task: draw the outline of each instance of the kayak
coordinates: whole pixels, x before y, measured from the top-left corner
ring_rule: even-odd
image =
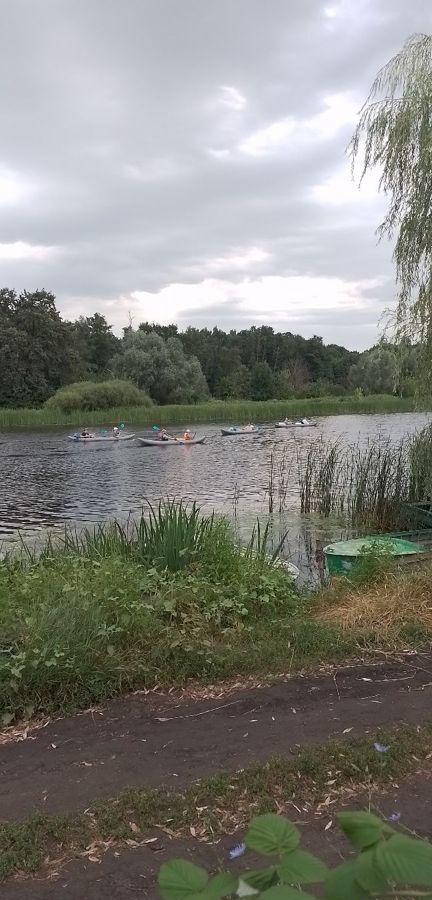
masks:
[[[274,426],[277,428],[302,428],[317,427],[318,422],[310,422],[306,423],[298,422],[289,423],[285,422],[279,422]]]
[[[253,435],[258,433],[262,430],[256,427],[252,429],[238,428],[233,427],[231,428],[222,428],[221,432],[223,436]]]
[[[94,434],[88,437],[84,437],[78,434],[73,435],[69,435],[68,439],[76,443],[82,443],[86,444],[94,442],[110,442],[117,443],[121,441],[128,441],[135,438],[135,434],[121,434],[116,437],[112,435],[100,435]]]
[[[139,444],[143,446],[155,446],[159,447],[177,445],[192,445],[203,444],[205,441],[205,436],[201,437],[195,437],[189,440],[186,440],[182,438],[171,438],[165,441],[156,439],[138,437]]]

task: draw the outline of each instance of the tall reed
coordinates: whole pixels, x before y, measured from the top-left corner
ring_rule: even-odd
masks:
[[[346,447],[338,443],[332,445],[316,444],[308,450],[304,464],[299,469],[301,508],[303,513],[316,512],[323,516],[342,515],[355,528],[372,528],[382,531],[399,529],[409,522],[405,504],[431,496],[432,488],[432,429],[426,429],[413,438],[405,439],[395,446],[389,441],[379,441],[364,447],[357,445]]]
[[[194,405],[173,405],[148,407],[144,406],[119,406],[108,409],[85,411],[78,409],[62,413],[58,408],[49,406],[39,409],[14,409],[0,408],[0,429],[72,427],[86,426],[93,427],[124,422],[132,426],[150,427],[154,424],[174,425],[194,424],[214,422],[275,422],[286,416],[296,418],[302,415],[317,416],[357,413],[369,414],[411,411],[415,409],[414,401],[410,398],[401,398],[390,396],[373,395],[366,397],[315,398],[284,400],[256,401],[241,400],[235,401],[212,401]]]
[[[63,535],[49,536],[45,545],[40,549],[30,547],[22,542],[20,558],[34,564],[39,560],[47,562],[60,556],[99,560],[115,556],[174,572],[187,568],[200,552],[213,531],[215,523],[214,515],[202,516],[196,503],[187,504],[182,501],[166,500],[154,507],[150,502],[137,521],[130,519],[125,523],[115,521],[80,530],[65,528]]]

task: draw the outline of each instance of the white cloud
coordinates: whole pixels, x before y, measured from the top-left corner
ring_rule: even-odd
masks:
[[[290,152],[298,153],[302,145],[310,145],[311,139],[315,141],[331,139],[349,124],[354,124],[357,117],[359,103],[347,93],[341,92],[325,96],[321,102],[322,109],[314,115],[307,118],[301,118],[290,115],[252,133],[245,139],[240,142],[237,149],[244,154],[254,156],[264,156],[271,153]]]
[[[0,167],[0,206],[18,206],[25,203],[35,191],[35,186],[30,183],[29,179],[11,169]]]
[[[20,241],[16,241],[11,243],[0,243],[0,260],[4,262],[21,261],[34,261],[42,263],[47,262],[51,260],[58,255],[58,248],[51,246],[38,245]]]
[[[221,270],[244,271],[253,270],[254,266],[267,260],[270,258],[270,253],[262,248],[258,247],[252,247],[243,251],[233,252],[225,256],[215,258],[199,265],[199,271],[210,274]]]
[[[247,99],[238,89],[233,86],[225,85],[221,85],[221,94],[220,101],[222,104],[230,109],[240,111],[244,109],[247,104]]]
[[[273,122],[272,124],[251,134],[239,144],[238,148],[240,152],[247,155],[258,156],[277,151],[285,147],[290,137],[295,133],[299,123],[293,116],[289,116],[281,120]]]
[[[351,175],[351,167],[348,158],[344,165],[323,181],[311,187],[310,195],[315,203],[325,206],[344,206],[350,208],[354,217],[359,212],[359,208],[363,208],[370,218],[372,210],[376,210],[376,221],[378,222],[384,211],[385,205],[385,200],[379,193],[379,174],[372,173],[365,178],[360,187]]]
[[[261,278],[245,278],[238,282],[233,282],[226,279],[208,277],[199,283],[180,283],[168,285],[155,294],[138,290],[117,299],[110,310],[110,317],[114,319],[118,330],[126,323],[130,312],[135,323],[153,318],[153,311],[157,308],[157,321],[166,324],[183,320],[184,310],[192,320],[195,312],[201,321],[210,327],[214,325],[229,327],[230,303],[235,311],[235,316],[244,320],[243,328],[250,325],[276,322],[283,330],[304,330],[316,332],[313,322],[316,317],[340,315],[351,312],[369,315],[371,324],[376,323],[379,291],[384,280],[374,279],[348,282],[338,278],[305,276],[294,274],[285,276],[265,276]],[[353,334],[350,341],[351,346],[357,346],[357,336]],[[221,324],[221,317],[227,317],[226,321]],[[327,339],[333,339],[329,332]]]

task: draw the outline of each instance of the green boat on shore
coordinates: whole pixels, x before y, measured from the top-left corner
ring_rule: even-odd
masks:
[[[353,571],[365,555],[373,553],[388,555],[402,564],[407,564],[432,560],[432,528],[418,531],[370,535],[333,543],[326,546],[323,551],[325,557],[327,569],[330,575],[346,575]]]

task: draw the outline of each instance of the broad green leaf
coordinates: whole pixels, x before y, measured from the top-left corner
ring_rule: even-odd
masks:
[[[277,870],[275,866],[270,866],[261,870],[252,870],[241,875],[241,879],[253,888],[259,891],[265,890],[275,884],[279,881]]]
[[[219,899],[235,893],[238,885],[238,876],[228,873],[219,873],[210,880],[206,886],[204,892],[207,897],[213,900],[219,900]]]
[[[330,872],[325,881],[325,897],[329,900],[365,900],[369,897],[369,893],[362,888],[355,878],[355,860],[345,862]]]
[[[315,898],[311,895],[298,890],[290,886],[284,885],[276,885],[261,893],[259,898],[265,898],[265,900],[315,900]]]
[[[316,883],[323,881],[326,877],[328,872],[326,865],[317,858],[308,852],[300,849],[296,849],[285,856],[278,868],[279,873],[282,881],[289,884]]]
[[[381,838],[384,832],[390,833],[393,831],[383,821],[373,814],[363,811],[355,812],[340,812],[337,817],[340,826],[353,845],[358,849],[363,850],[376,844]]]
[[[178,859],[174,859],[162,865],[160,870],[158,879],[159,887],[162,897],[166,900],[181,900],[202,891],[206,888],[209,879],[206,870],[193,864],[189,861]]]
[[[425,841],[397,834],[377,847],[376,854],[378,865],[388,879],[399,884],[415,885],[428,887],[432,885],[432,845]]]
[[[377,847],[361,852],[354,862],[355,879],[364,890],[375,893],[382,893],[388,885],[388,881],[382,871],[377,861]]]
[[[286,819],[275,814],[270,813],[259,816],[253,818],[245,838],[245,842],[247,847],[259,853],[266,855],[279,854],[289,852],[297,847],[299,842],[299,834],[296,828]]]

